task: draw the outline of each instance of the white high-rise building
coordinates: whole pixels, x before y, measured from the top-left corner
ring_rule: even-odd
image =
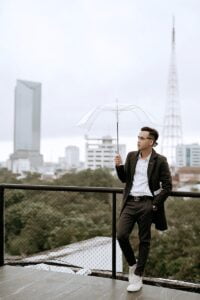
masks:
[[[41,131],[40,127],[41,119],[41,83],[39,83],[21,80],[17,80],[17,84],[15,90],[15,102],[14,125],[14,153],[10,156],[11,162],[11,168],[13,172],[20,173],[24,171],[38,171],[41,166],[43,162],[43,158],[40,152],[40,137]]]
[[[80,157],[79,148],[76,146],[69,146],[65,148],[65,161],[68,168],[78,168],[80,165]]]
[[[184,166],[191,167],[200,167],[200,145],[196,143],[192,144],[184,145],[178,145],[176,148],[176,161],[177,167],[186,167]]]
[[[114,171],[115,167],[114,162],[114,158],[116,154],[116,140],[109,136],[105,136],[102,138],[88,138],[86,135],[86,162],[85,167],[88,168],[92,169],[103,168],[107,168]],[[125,157],[126,149],[126,145],[122,144],[120,145],[119,146],[119,152],[123,160]]]

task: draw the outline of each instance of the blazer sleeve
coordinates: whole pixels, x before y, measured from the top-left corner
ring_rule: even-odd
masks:
[[[116,166],[116,169],[117,175],[119,179],[122,183],[126,183],[127,181],[127,173],[129,162],[130,152],[127,156],[126,160],[125,165]]]
[[[171,174],[170,172],[168,163],[166,158],[164,157],[160,166],[160,175],[161,191],[155,198],[154,197],[153,204],[159,207],[160,205],[164,203],[164,202],[167,198],[172,190],[172,181]]]

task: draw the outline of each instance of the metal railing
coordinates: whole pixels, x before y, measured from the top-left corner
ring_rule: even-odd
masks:
[[[112,210],[111,214],[112,222],[112,278],[116,280],[116,203],[117,199],[115,195],[123,193],[123,188],[94,187],[70,186],[66,186],[44,185],[35,185],[13,184],[0,184],[0,266],[3,266],[5,263],[5,259],[4,255],[5,251],[5,203],[4,194],[5,190],[29,190],[34,191],[32,190],[42,191],[77,192],[91,192],[111,194],[112,196]],[[169,195],[172,196],[179,197],[183,197],[200,198],[200,193],[194,192],[182,192],[174,191]]]

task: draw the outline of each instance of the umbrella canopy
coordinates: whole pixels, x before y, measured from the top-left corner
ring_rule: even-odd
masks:
[[[117,153],[119,153],[119,115],[123,112],[132,112],[134,113],[136,117],[140,119],[140,117],[139,113],[142,114],[145,119],[152,124],[154,123],[155,124],[149,114],[145,112],[142,108],[136,105],[130,104],[118,103],[118,101],[116,101],[116,103],[109,104],[98,106],[94,108],[84,115],[81,119],[76,125],[82,127],[87,128],[88,132],[89,131],[97,118],[100,114],[106,111],[108,112],[109,111],[115,114],[116,116],[116,125],[117,147]]]

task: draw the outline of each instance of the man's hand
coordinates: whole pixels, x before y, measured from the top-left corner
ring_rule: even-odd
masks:
[[[115,165],[118,166],[122,164],[122,160],[120,155],[118,153],[115,157],[115,158],[114,162],[115,160]]]

